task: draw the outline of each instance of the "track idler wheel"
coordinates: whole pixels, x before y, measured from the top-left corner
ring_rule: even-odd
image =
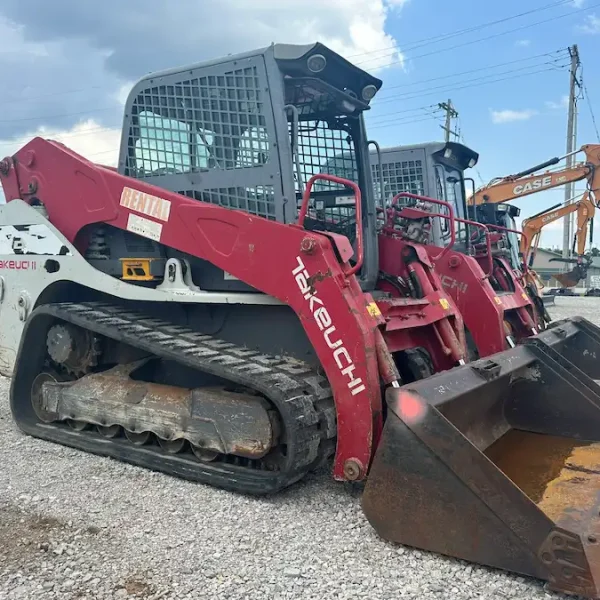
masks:
[[[44,399],[42,391],[43,384],[47,382],[52,383],[59,383],[64,380],[59,374],[53,371],[42,371],[35,377],[31,386],[31,402],[36,415],[42,422],[49,423],[57,419],[57,415],[48,411],[44,407]]]

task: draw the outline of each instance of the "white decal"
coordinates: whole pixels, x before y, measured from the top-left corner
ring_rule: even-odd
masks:
[[[552,179],[551,174],[542,178],[536,179],[529,182],[525,184],[520,184],[515,186],[513,190],[513,194],[518,195],[526,193],[535,191],[549,186],[552,184]]]
[[[301,258],[297,256],[298,265],[292,272],[298,286],[306,301],[308,301],[310,310],[320,330],[328,347],[333,351],[333,357],[338,368],[343,375],[349,378],[347,386],[353,397],[366,389],[361,378],[357,378],[354,374],[356,367],[350,354],[344,346],[343,341],[338,335],[334,335],[336,330],[333,320],[322,301],[308,283],[309,275]]]
[[[128,218],[127,229],[129,231],[156,241],[160,241],[162,230],[162,224],[156,222],[139,216],[132,213],[130,213]]]
[[[171,202],[162,198],[141,192],[132,188],[124,187],[120,199],[120,204],[125,207],[148,216],[167,222],[170,216]]]
[[[44,224],[30,224],[17,226],[7,225],[0,226],[0,254],[33,255],[70,255],[70,252],[60,239]]]
[[[558,217],[559,216],[559,212],[557,211],[552,213],[551,213],[543,217],[542,218],[542,223],[545,223]]]

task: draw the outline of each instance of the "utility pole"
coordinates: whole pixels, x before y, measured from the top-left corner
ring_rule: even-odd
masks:
[[[570,81],[570,85],[568,111],[566,158],[567,167],[570,168],[573,163],[573,153],[576,141],[576,125],[577,99],[576,89],[579,84],[577,77],[577,71],[580,65],[580,62],[577,45],[569,46],[569,52],[571,59],[571,64],[569,73]],[[569,258],[571,253],[571,226],[572,220],[570,215],[563,219],[563,258]],[[568,183],[565,187],[565,204],[572,202],[574,188],[573,183]],[[568,266],[565,262],[565,269],[568,270]]]
[[[445,140],[446,142],[450,141],[450,135],[458,136],[457,134],[451,130],[451,118],[458,118],[458,113],[453,106],[450,98],[447,102],[438,103],[438,107],[446,112],[446,117],[445,126],[440,126],[445,132]]]

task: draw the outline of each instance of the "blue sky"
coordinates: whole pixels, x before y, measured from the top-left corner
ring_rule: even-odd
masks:
[[[472,175],[478,182],[516,172],[565,152],[568,45],[578,44],[583,67],[583,78],[597,117],[600,121],[600,66],[594,63],[600,49],[600,0],[506,0],[502,3],[465,0],[289,0],[152,0],[103,0],[102,5],[76,0],[3,0],[0,4],[0,61],[4,83],[0,97],[0,155],[11,154],[35,134],[57,139],[96,162],[116,164],[124,99],[133,82],[145,73],[256,48],[273,42],[306,43],[320,40],[385,81],[368,117],[369,135],[384,145],[410,144],[442,139],[441,113],[435,110],[436,104],[451,98],[460,115],[460,130],[465,142],[480,153],[479,165]],[[563,189],[529,197],[519,203],[524,217],[563,200]],[[579,101],[578,144],[597,142],[586,99]],[[561,244],[562,238],[560,223],[545,230],[542,245]]]
[[[386,69],[382,74],[384,85],[369,117],[370,133],[385,145],[407,144],[439,139],[443,132],[438,125],[444,114],[423,107],[451,98],[459,114],[460,130],[467,144],[480,153],[477,172],[470,170],[477,183],[501,176],[520,171],[552,157],[565,155],[567,118],[566,98],[569,83],[567,47],[577,43],[583,68],[583,79],[599,124],[600,114],[600,65],[596,60],[600,50],[600,2],[584,1],[567,3],[459,36],[405,51],[405,67]],[[513,0],[479,3],[480,10],[473,11],[473,2],[462,0],[451,2],[432,0],[425,2],[405,2],[401,12],[389,18],[388,29],[407,49],[423,38],[432,39],[454,31],[473,27],[552,4],[543,0],[528,2]],[[550,192],[533,195],[515,204],[521,208],[521,216],[525,217],[564,200],[564,190],[563,186]],[[586,100],[579,100],[577,146],[598,142]],[[542,244],[562,244],[562,224],[558,223],[543,233]],[[428,81],[430,79],[472,71],[460,76]],[[393,111],[398,111],[398,124],[393,123]],[[518,27],[523,29],[510,33],[503,33]],[[551,19],[556,20],[533,25]]]

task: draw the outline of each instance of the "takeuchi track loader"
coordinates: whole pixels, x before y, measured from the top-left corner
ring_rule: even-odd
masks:
[[[591,378],[600,378],[600,331],[584,319],[563,320],[509,350],[467,364],[463,321],[434,269],[435,259],[453,245],[460,229],[450,202],[402,195],[382,214],[373,193],[363,115],[382,83],[320,44],[303,46],[280,45],[148,76],[135,85],[127,102],[118,170],[95,165],[57,142],[36,138],[0,163],[0,177],[8,203],[0,209],[0,371],[11,378],[10,403],[14,419],[26,434],[241,493],[266,494],[282,490],[332,458],[334,479],[366,483],[362,502],[367,518],[385,539],[549,580],[551,588],[598,598],[600,581],[600,389]],[[349,153],[357,182],[322,171],[330,157]],[[414,227],[430,227],[440,246],[430,251],[410,238]]]
[[[517,253],[506,240],[509,236],[514,237],[520,234],[515,229],[497,224],[486,224],[467,211],[465,170],[477,164],[478,154],[466,146],[455,142],[431,142],[429,143],[383,148],[377,147],[369,153],[375,190],[386,199],[381,202],[389,205],[389,200],[404,191],[431,197],[451,203],[455,209],[457,221],[464,225],[459,231],[461,236],[450,250],[435,260],[435,269],[445,290],[453,299],[464,319],[469,356],[473,359],[487,356],[512,347],[521,340],[537,334],[547,324],[538,314],[522,273],[510,264],[520,265],[518,257],[511,260],[511,252]],[[427,230],[420,230],[420,239],[413,235],[412,239],[427,245],[432,243]],[[435,248],[427,247],[430,254],[438,254]]]

